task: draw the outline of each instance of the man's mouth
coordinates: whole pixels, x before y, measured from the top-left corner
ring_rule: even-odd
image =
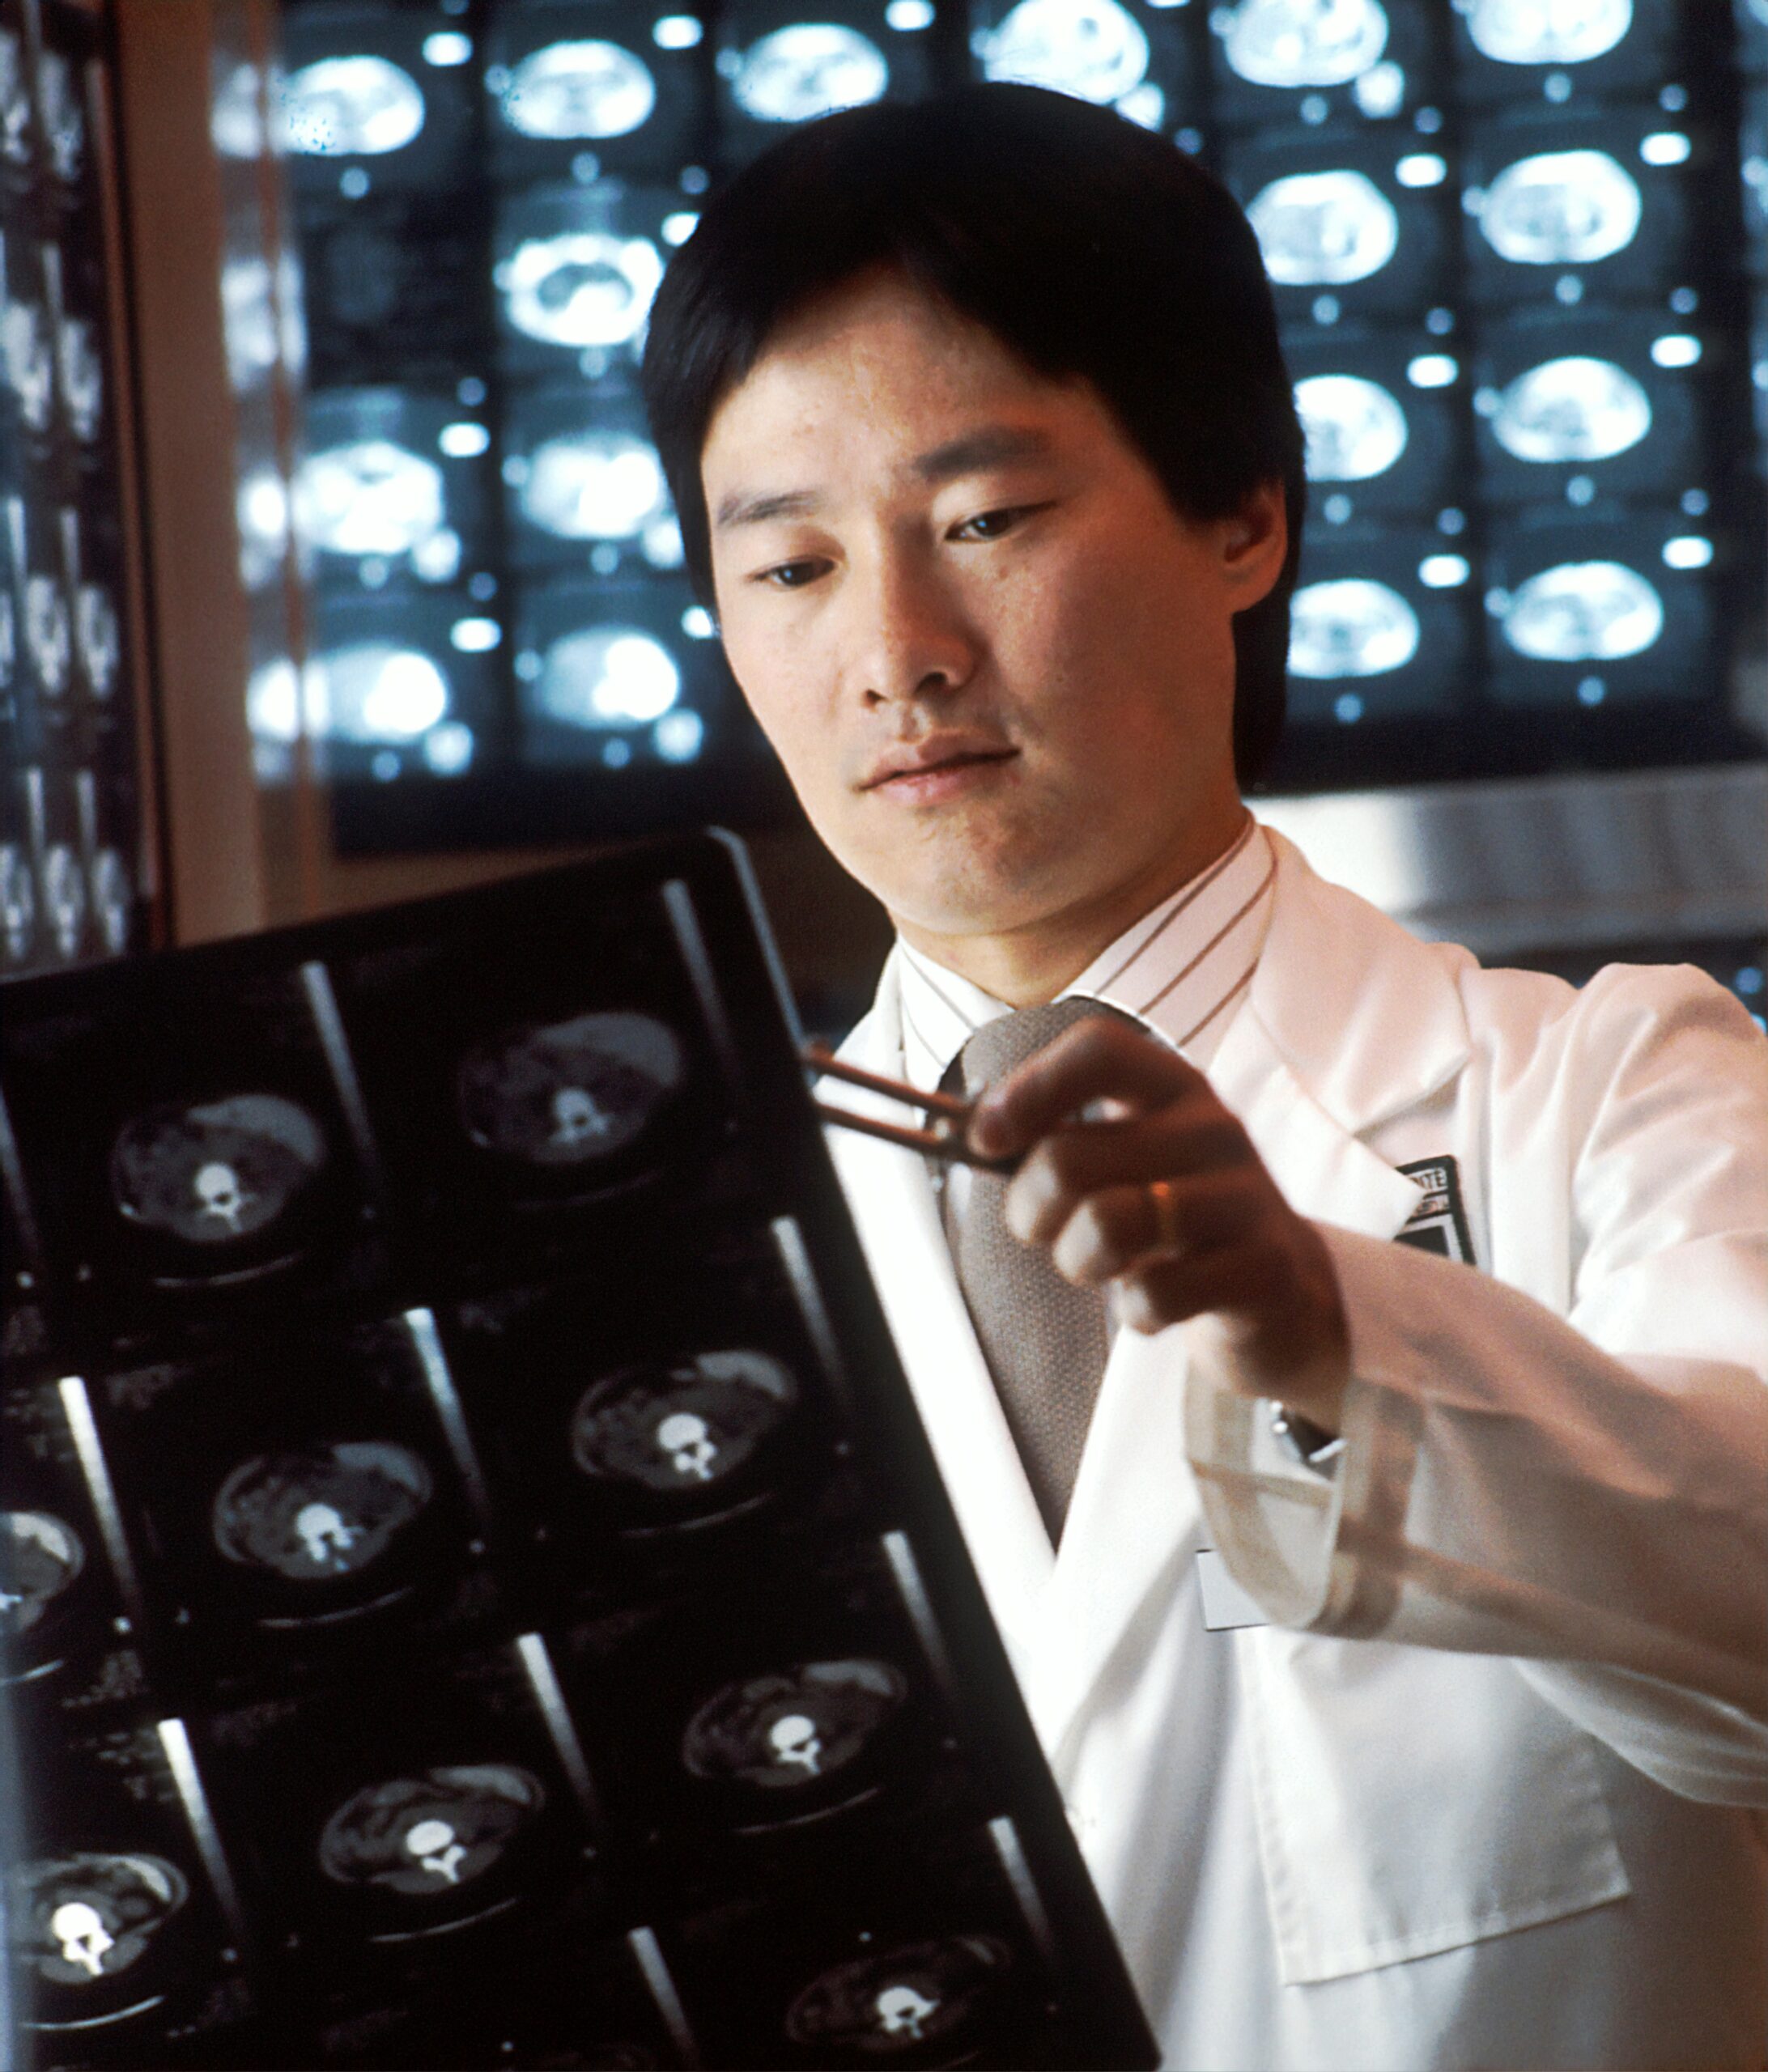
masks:
[[[892,749],[879,758],[859,788],[866,792],[887,788],[905,791],[932,789],[942,780],[955,780],[960,772],[981,766],[998,764],[1016,758],[1018,749],[997,741],[976,737],[961,739],[948,737]]]

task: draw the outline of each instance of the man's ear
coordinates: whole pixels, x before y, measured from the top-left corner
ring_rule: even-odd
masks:
[[[1289,544],[1285,490],[1280,480],[1273,479],[1254,487],[1234,516],[1219,521],[1222,568],[1227,584],[1235,594],[1234,609],[1237,612],[1251,608],[1270,592],[1283,570]]]

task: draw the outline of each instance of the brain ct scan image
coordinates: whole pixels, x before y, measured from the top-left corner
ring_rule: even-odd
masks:
[[[117,1136],[110,1158],[112,1198],[125,1222],[209,1252],[266,1234],[286,1216],[325,1169],[329,1159],[325,1136],[315,1117],[292,1101],[270,1093],[248,1092],[209,1102],[159,1108],[130,1123]]]
[[[1643,206],[1640,189],[1630,173],[1609,154],[1596,149],[1536,154],[1507,166],[1491,184],[1478,219],[1480,229],[1500,258],[1520,265],[1592,265],[1612,257],[1631,243],[1643,219]]]
[[[325,58],[299,69],[287,81],[282,112],[287,145],[296,154],[314,156],[379,155],[403,149],[421,133],[427,114],[423,94],[410,74],[385,59],[364,53]]]
[[[712,1781],[739,1785],[763,1794],[795,1796],[838,1776],[870,1750],[908,1694],[907,1679],[892,1665],[873,1658],[819,1661],[724,1685],[695,1713],[681,1739],[682,1760],[691,1775]]]
[[[53,1603],[77,1581],[86,1564],[82,1540],[69,1525],[46,1512],[8,1510],[0,1512],[0,1645],[20,1639],[40,1624]]]
[[[1236,74],[1255,84],[1285,88],[1338,86],[1354,81],[1381,58],[1388,39],[1388,20],[1379,0],[1335,0],[1323,7],[1309,0],[1245,0],[1228,14],[1224,32],[1225,55]]]
[[[15,1951],[46,1985],[83,1990],[129,1970],[146,1957],[156,1938],[189,1899],[188,1881],[175,1866],[155,1856],[126,1854],[71,1853],[26,1862],[15,1875],[11,1919]]]
[[[533,1169],[574,1174],[635,1146],[660,1108],[683,1086],[686,1061],[681,1042],[664,1023],[635,1013],[597,1013],[504,1035],[470,1052],[457,1068],[457,1090],[461,1117],[474,1144]]]
[[[694,1497],[733,1480],[789,1416],[799,1399],[798,1383],[784,1363],[764,1352],[739,1349],[698,1353],[665,1368],[631,1368],[597,1382],[583,1395],[570,1420],[572,1455],[584,1475],[659,1497]]]
[[[651,71],[634,53],[613,42],[588,39],[559,41],[532,52],[515,66],[499,99],[504,117],[512,128],[526,137],[552,140],[606,139],[624,136],[641,127],[656,108],[657,90]]]
[[[1583,63],[1603,55],[1621,41],[1632,24],[1632,0],[1576,0],[1574,5],[1541,6],[1536,0],[1475,0],[1466,11],[1468,32],[1481,54],[1498,62],[1522,65]]]
[[[787,2018],[787,2033],[796,2044],[883,2059],[908,2053],[924,2043],[952,2040],[980,2019],[1009,1971],[1012,1953],[998,1938],[964,1934],[919,1942],[835,1967],[822,1974],[793,2001]]]
[[[593,230],[527,240],[517,247],[502,276],[509,321],[520,332],[543,343],[574,348],[610,348],[629,342],[641,331],[663,273],[663,261],[654,244],[643,237],[625,238]]]
[[[433,1494],[433,1480],[423,1458],[406,1448],[385,1441],[342,1441],[253,1457],[232,1470],[215,1497],[211,1520],[216,1545],[230,1561],[268,1570],[295,1583],[329,1580],[369,1569],[427,1505]]]
[[[742,57],[732,87],[737,105],[755,121],[784,124],[801,122],[880,99],[889,84],[889,65],[877,45],[852,28],[836,23],[792,23],[761,38]]]
[[[1138,86],[1147,73],[1150,55],[1148,37],[1133,16],[1113,0],[1020,0],[988,40],[983,63],[990,80],[1031,83],[1066,91],[1102,104],[1117,102]]]
[[[540,1780],[526,1770],[508,1764],[431,1767],[414,1776],[390,1779],[358,1790],[330,1815],[318,1841],[318,1858],[324,1875],[338,1883],[417,1900],[434,1900],[476,1883],[504,1863],[517,1840],[530,1828],[546,1803]]]
[[[1362,280],[1381,270],[1394,257],[1399,244],[1399,217],[1392,205],[1366,176],[1353,168],[1294,174],[1271,182],[1254,197],[1246,210],[1272,279],[1282,286],[1345,285]]]

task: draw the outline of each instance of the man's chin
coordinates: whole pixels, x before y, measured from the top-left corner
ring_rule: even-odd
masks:
[[[823,827],[817,830],[843,868],[878,898],[899,926],[912,932],[964,938],[1001,935],[1033,925],[1062,908],[1066,881],[1073,873],[1073,863],[1043,852],[1040,843],[997,826],[962,825],[954,814],[946,826],[901,830],[900,839],[890,843],[843,841]]]
[[[1008,936],[1045,921],[1057,902],[1029,898],[1023,881],[993,888],[971,877],[957,897],[950,885],[932,893],[925,887],[888,889],[873,887],[899,930],[913,941],[923,939],[960,941]]]

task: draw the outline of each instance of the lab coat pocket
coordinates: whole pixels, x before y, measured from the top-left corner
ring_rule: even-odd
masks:
[[[1587,1737],[1534,1693],[1506,1660],[1264,1628],[1235,1636],[1249,1713],[1258,1836],[1281,1975],[1286,1985],[1320,1981],[1447,1950],[1619,1900],[1630,1890]]]

